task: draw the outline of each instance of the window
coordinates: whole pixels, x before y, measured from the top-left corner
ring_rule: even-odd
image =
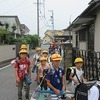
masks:
[[[86,41],[86,30],[84,29],[85,30],[80,30],[79,33],[79,41]]]

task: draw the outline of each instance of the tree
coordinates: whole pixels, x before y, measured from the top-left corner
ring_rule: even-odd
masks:
[[[15,32],[16,28],[17,29],[15,25],[13,25],[12,28],[12,32]]]
[[[27,42],[25,43],[30,44],[30,48],[34,48],[38,46],[38,36],[36,35],[30,35],[28,36],[23,39],[24,43]]]
[[[8,34],[9,36],[10,32],[4,29],[0,29],[0,35],[1,39],[0,42],[4,44],[7,37]]]
[[[9,29],[9,24],[7,22],[4,24],[6,31]]]

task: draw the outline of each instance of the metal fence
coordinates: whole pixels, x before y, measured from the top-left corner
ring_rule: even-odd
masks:
[[[82,57],[84,61],[83,67],[84,73],[85,78],[88,80],[100,80],[100,52],[97,52],[89,50],[88,51],[84,50],[73,49],[73,58],[80,57]]]

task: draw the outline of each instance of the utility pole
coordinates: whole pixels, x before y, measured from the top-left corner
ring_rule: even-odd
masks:
[[[37,0],[37,29],[38,41],[38,45],[40,45],[40,41],[39,32],[39,0]]]
[[[51,16],[52,28],[53,32],[54,30],[54,14],[53,10],[48,10],[50,11],[52,15]]]
[[[53,37],[53,41],[54,39],[54,14],[53,10],[49,10],[51,13],[51,17],[50,15],[51,19],[50,20],[52,25]]]

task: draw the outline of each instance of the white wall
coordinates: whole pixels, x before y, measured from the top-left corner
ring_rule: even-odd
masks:
[[[94,47],[95,51],[100,51],[100,8],[99,11],[98,11],[95,23],[95,34]]]
[[[4,61],[15,58],[16,56],[16,49],[15,45],[3,45],[5,46],[0,46],[0,62]],[[14,48],[15,48],[15,49],[14,50]]]
[[[87,43],[85,42],[79,42],[79,49],[82,50],[87,50]]]
[[[75,32],[72,32],[72,41],[73,47],[76,47],[76,36]]]
[[[1,17],[0,15],[0,20],[4,25],[4,23],[8,23],[9,25],[9,31],[13,32],[12,31],[12,26],[15,25],[16,27],[15,33],[20,34],[21,34],[19,24],[17,22],[16,17]],[[6,26],[2,27],[2,28],[6,28],[4,27]]]

